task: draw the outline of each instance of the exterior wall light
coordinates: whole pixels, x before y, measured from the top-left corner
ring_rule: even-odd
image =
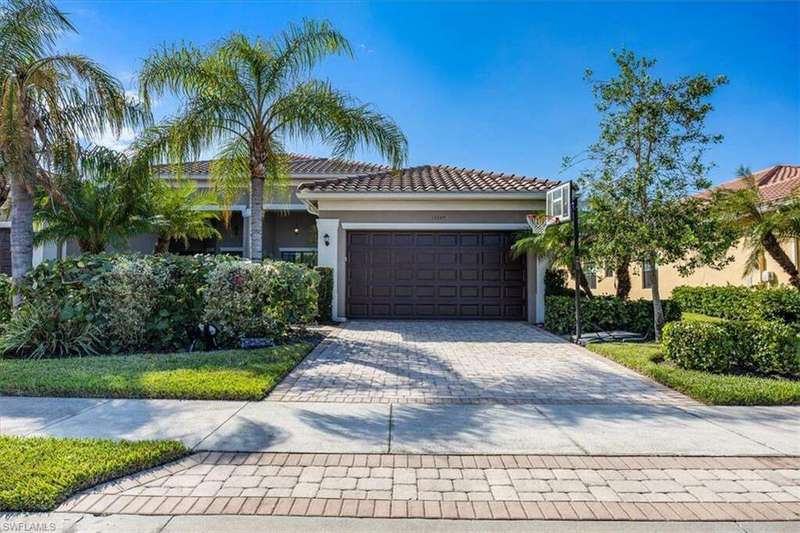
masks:
[[[326,247],[329,246],[330,242],[330,237],[327,233],[323,235],[323,240]]]

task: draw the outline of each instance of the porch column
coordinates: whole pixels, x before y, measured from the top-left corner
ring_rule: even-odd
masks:
[[[318,242],[317,244],[318,260],[318,265],[333,269],[332,312],[332,318],[336,321],[344,320],[339,311],[339,243],[340,223],[339,219],[334,219],[316,218]]]
[[[250,258],[250,228],[249,224],[250,218],[250,212],[249,208],[245,208],[241,210],[242,216],[242,246],[243,250],[242,255],[243,258]]]
[[[551,261],[550,257],[535,256],[535,268],[534,266],[536,280],[535,287],[535,318],[533,321],[536,323],[544,323],[545,317],[545,271],[549,268]]]

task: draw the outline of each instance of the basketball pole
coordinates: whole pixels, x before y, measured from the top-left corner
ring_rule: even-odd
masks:
[[[580,289],[579,277],[580,273],[579,242],[579,235],[578,188],[574,181],[570,181],[570,196],[573,239],[573,266],[575,289],[575,337],[574,341],[576,344],[580,342],[581,334]]]

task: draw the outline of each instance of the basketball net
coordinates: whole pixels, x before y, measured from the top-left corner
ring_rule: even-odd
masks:
[[[527,222],[533,234],[543,234],[548,226],[558,224],[559,220],[558,217],[554,217],[538,214],[528,214],[526,217]]]

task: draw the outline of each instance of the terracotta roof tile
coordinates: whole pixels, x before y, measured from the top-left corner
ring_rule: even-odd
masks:
[[[777,202],[786,199],[796,192],[800,192],[800,165],[775,165],[766,169],[753,173],[758,183],[761,197],[765,203]],[[711,191],[722,189],[737,190],[745,187],[745,181],[741,176],[733,180],[723,183],[708,191],[703,191],[697,195],[702,198],[710,198]]]
[[[557,181],[538,178],[532,178],[493,172],[439,165],[425,165],[409,168],[380,172],[366,175],[303,183],[299,186],[299,190],[318,192],[372,192],[401,193],[440,192],[542,192],[556,185]]]
[[[351,175],[371,173],[390,169],[386,165],[338,159],[318,157],[295,154],[290,154],[290,175],[301,175],[318,174],[322,175],[337,174],[344,174]],[[183,172],[187,174],[208,174],[211,161],[206,160],[183,163]],[[171,173],[168,166],[164,165],[157,168],[163,172]]]

